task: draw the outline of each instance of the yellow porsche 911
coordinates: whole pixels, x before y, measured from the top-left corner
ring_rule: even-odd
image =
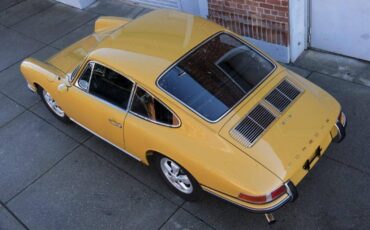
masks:
[[[179,195],[188,200],[198,200],[205,191],[235,204],[256,212],[268,213],[297,198],[297,185],[322,156],[332,141],[340,142],[345,134],[346,118],[339,103],[329,94],[314,84],[283,67],[238,35],[216,24],[202,18],[174,11],[161,10],[152,12],[132,21],[116,17],[101,17],[96,21],[94,33],[63,50],[45,62],[29,58],[22,62],[21,69],[30,89],[39,94],[50,111],[62,121],[72,121],[103,139],[144,164],[155,166],[166,183]]]

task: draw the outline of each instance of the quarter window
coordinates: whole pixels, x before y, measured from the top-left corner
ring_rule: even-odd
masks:
[[[180,124],[177,118],[169,109],[156,99],[140,87],[137,87],[131,107],[131,111],[139,116],[149,120],[167,125],[173,126],[177,126]]]
[[[90,78],[91,76],[93,65],[92,63],[89,63],[85,69],[81,76],[78,80],[78,86],[82,89],[86,91],[88,91]]]

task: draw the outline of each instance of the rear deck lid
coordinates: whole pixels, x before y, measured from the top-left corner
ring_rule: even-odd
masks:
[[[220,131],[220,135],[270,170],[283,180],[289,179],[294,172],[302,168],[303,163],[312,155],[322,139],[328,135],[337,115],[339,109],[338,104],[331,96],[312,84],[303,79],[303,83],[292,77],[284,70],[253,98],[243,105],[241,109],[232,117]]]

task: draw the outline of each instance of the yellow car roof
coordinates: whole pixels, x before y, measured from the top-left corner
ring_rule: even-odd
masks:
[[[108,66],[130,78],[145,85],[153,85],[160,74],[190,50],[217,32],[224,30],[224,28],[214,23],[208,21],[199,17],[172,10],[158,10],[147,14],[129,23],[122,28],[114,32],[100,43],[94,51],[90,54],[90,58]]]

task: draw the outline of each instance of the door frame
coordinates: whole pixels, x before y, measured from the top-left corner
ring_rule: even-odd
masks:
[[[135,88],[136,90],[136,82],[129,77],[113,68],[97,60],[94,60],[88,57],[84,61],[78,68],[79,69],[74,76],[70,83],[70,89],[67,91],[75,90],[90,99],[98,102],[96,103],[102,104],[111,110],[115,110],[119,112],[124,113],[124,117],[121,126],[116,127],[122,130],[122,145],[120,148],[119,144],[114,144],[113,141],[108,140],[103,134],[98,134],[98,132],[92,128],[85,125],[83,121],[70,114],[70,119],[75,123],[102,139],[114,146],[122,151],[126,152],[129,155],[133,155],[128,153],[123,149],[124,145],[124,140],[123,131],[125,119],[129,113],[129,109],[133,99],[134,93]],[[95,95],[91,94],[89,89],[90,87],[92,75],[95,68],[95,63],[109,69],[119,74],[126,79],[132,83],[132,89],[128,101],[127,108],[125,109],[118,106],[114,104]],[[92,69],[90,74],[89,83],[89,87],[87,90],[82,88],[79,84],[79,80],[87,69],[89,65],[92,65]],[[110,117],[108,120],[110,121]]]

